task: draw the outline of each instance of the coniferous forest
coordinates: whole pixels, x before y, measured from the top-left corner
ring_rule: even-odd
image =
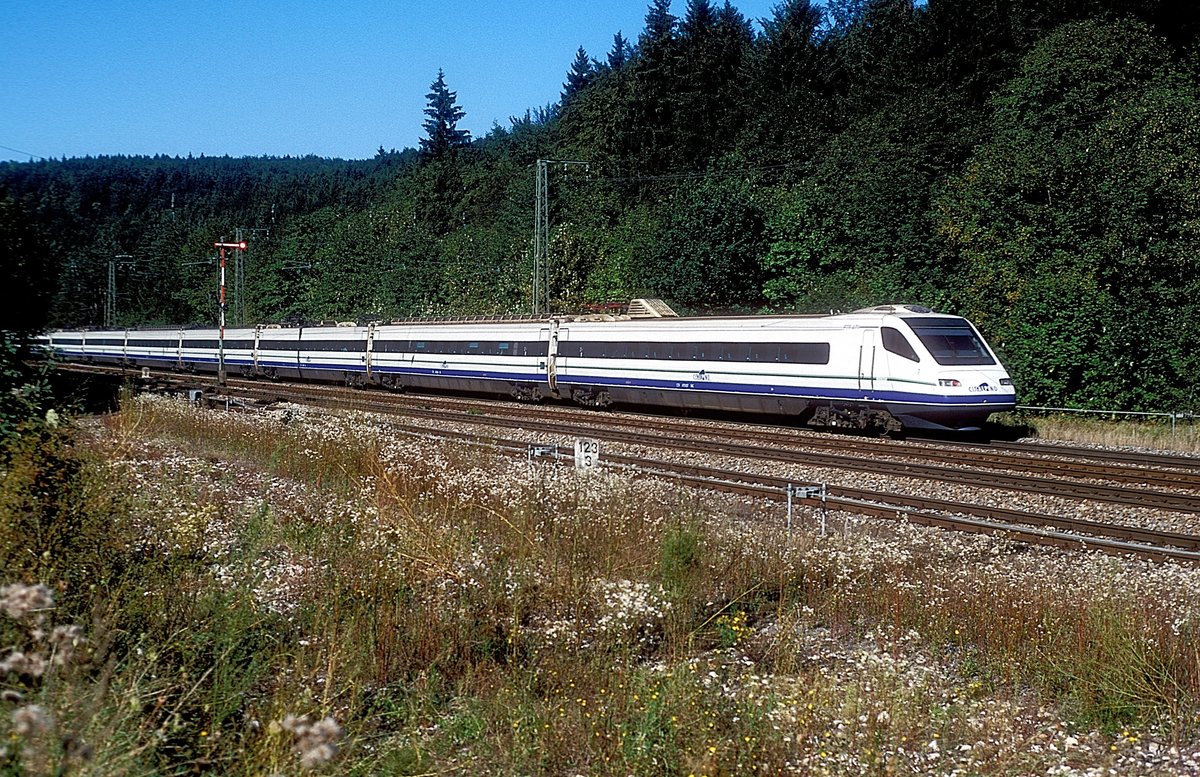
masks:
[[[637,35],[616,32],[609,52],[580,51],[564,68],[563,91],[476,139],[457,126],[470,112],[440,71],[430,87],[420,149],[380,150],[374,159],[107,157],[0,163],[0,234],[4,241],[3,278],[13,300],[0,327],[11,330],[102,325],[112,264],[115,325],[213,324],[218,316],[213,241],[245,237],[244,278],[229,309],[230,323],[378,320],[420,315],[519,313],[530,306],[536,159],[587,162],[548,167],[552,308],[566,313],[637,296],[662,296],[682,312],[818,312],[892,302],[916,302],[973,319],[1013,371],[1023,403],[1154,410],[1200,410],[1200,12],[1174,0],[832,0],[782,0],[769,19],[750,21],[729,2],[653,0]]]

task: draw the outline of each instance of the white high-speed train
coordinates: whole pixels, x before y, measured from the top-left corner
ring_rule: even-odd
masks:
[[[282,328],[270,326],[226,330],[222,341],[217,330],[178,329],[97,331],[54,331],[41,341],[62,360],[216,373],[220,360],[231,375],[468,392],[507,393],[521,400],[568,399],[599,408],[613,404],[728,410],[791,416],[810,425],[889,430],[904,428],[969,430],[978,428],[990,413],[1012,410],[1017,402],[1011,378],[973,325],[961,317],[937,314],[917,305],[888,305],[838,315],[801,316],[700,317],[558,316],[545,318]]]

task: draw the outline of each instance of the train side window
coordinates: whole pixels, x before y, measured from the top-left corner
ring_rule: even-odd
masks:
[[[919,362],[920,358],[911,345],[900,331],[891,327],[881,327],[881,334],[882,343],[886,351],[893,353],[911,361]]]
[[[779,361],[784,363],[807,364],[829,364],[830,345],[826,343],[788,343],[780,345],[779,352],[780,356]]]

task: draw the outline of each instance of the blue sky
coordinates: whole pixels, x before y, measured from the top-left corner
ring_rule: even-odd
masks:
[[[411,2],[374,0],[312,1],[146,0],[5,0],[0,11],[0,160],[111,154],[273,156],[372,157],[377,149],[415,146],[421,136],[425,96],[440,66],[467,117],[459,124],[478,136],[512,116],[556,100],[578,45],[596,57],[606,56],[616,30],[635,40],[642,27],[649,0],[451,0]],[[766,18],[778,0],[743,0],[733,3],[750,19]],[[682,16],[687,0],[674,0],[672,11]]]

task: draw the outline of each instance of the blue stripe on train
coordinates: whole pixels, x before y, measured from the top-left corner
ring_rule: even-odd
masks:
[[[844,400],[950,406],[964,408],[973,407],[1003,409],[1015,406],[1015,397],[999,393],[989,396],[955,396],[895,391],[827,388],[807,386],[777,386],[741,383],[616,378],[605,376],[559,376],[559,385],[609,386],[634,389],[654,389],[672,391],[699,391],[727,394],[743,394],[825,400]],[[412,367],[380,366],[372,368],[374,372],[430,377],[532,382],[542,382],[545,377],[539,373],[516,373],[455,369],[424,369]],[[294,361],[280,362],[259,359],[259,367],[281,367],[306,371],[367,372],[363,364],[299,364]],[[215,358],[185,357],[185,361],[218,362]],[[176,357],[141,356],[137,358],[177,361]],[[226,359],[227,364],[252,364],[252,360]],[[91,352],[91,355],[120,357],[122,355]]]
[[[989,407],[996,405],[1015,405],[1015,398],[1010,395],[1001,394],[977,396],[957,396],[871,389],[847,389],[807,386],[787,386],[716,382],[710,381],[687,381],[644,379],[629,379],[595,376],[558,376],[559,385],[570,385],[581,384],[591,386],[605,385],[624,388],[699,391],[718,393],[735,393],[816,399],[840,399],[861,401],[894,402],[947,405],[962,407],[974,406]]]

